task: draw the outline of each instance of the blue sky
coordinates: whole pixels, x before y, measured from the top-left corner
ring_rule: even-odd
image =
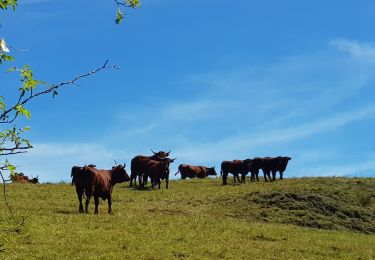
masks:
[[[120,66],[120,70],[103,72],[80,82],[80,86],[71,86],[61,90],[58,98],[44,97],[29,105],[33,117],[26,123],[33,129],[28,135],[35,148],[27,154],[13,157],[20,170],[33,176],[38,175],[42,181],[70,181],[70,166],[94,163],[100,168],[110,168],[115,160],[129,164],[132,157],[139,154],[150,154],[150,150],[172,150],[172,157],[179,157],[171,168],[172,173],[182,163],[220,167],[221,160],[283,155],[292,157],[285,176],[375,176],[375,145],[372,132],[375,126],[375,34],[373,29],[375,6],[374,1],[316,1],[309,3],[297,0],[275,1],[257,1],[239,0],[232,4],[222,0],[143,0],[141,9],[127,11],[124,23],[120,27],[114,24],[115,7],[113,1],[83,1],[21,0],[17,11],[2,12],[0,38],[4,37],[8,44],[21,49],[31,49],[27,52],[13,52],[17,62],[1,66],[4,72],[8,66],[30,64],[34,70],[35,77],[51,83],[58,83],[100,66],[108,59],[113,64]],[[17,76],[0,72],[0,89],[9,101],[14,99],[18,85]]]

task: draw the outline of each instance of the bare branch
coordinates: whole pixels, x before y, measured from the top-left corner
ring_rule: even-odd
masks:
[[[34,94],[31,92],[29,97],[22,100],[23,96],[24,98],[24,93],[21,93],[18,102],[13,106],[7,110],[3,112],[0,116],[0,124],[4,124],[6,123],[8,124],[14,122],[17,117],[17,113],[10,119],[6,120],[6,119],[12,111],[15,111],[16,106],[19,105],[23,105],[27,103],[32,99],[38,96],[53,92],[63,86],[68,85],[76,85],[80,86],[75,82],[81,79],[92,75],[97,73],[102,70],[107,69],[118,69],[120,68],[116,65],[108,65],[108,59],[102,66],[90,72],[80,75],[77,76],[73,79],[68,81],[62,82],[56,85],[52,84],[49,88]]]

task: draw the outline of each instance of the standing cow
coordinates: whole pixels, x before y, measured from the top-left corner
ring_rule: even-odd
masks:
[[[196,178],[194,177],[200,178],[204,178],[209,176],[210,175],[214,175],[216,176],[217,174],[215,170],[215,167],[210,167],[212,168],[201,166],[194,166],[185,164],[181,164],[178,168],[178,172],[175,173],[176,176],[180,171],[181,179],[192,178]]]
[[[236,177],[239,183],[239,180],[238,175],[241,174],[242,176],[246,176],[246,175],[249,171],[250,163],[252,163],[248,160],[234,160],[232,161],[223,161],[221,164],[221,176],[222,174],[223,185],[227,185],[227,179],[228,173],[229,173],[233,174],[234,178],[234,182],[236,182]]]
[[[273,180],[275,180],[277,170],[280,174],[280,178],[282,181],[283,177],[283,174],[286,169],[286,168],[288,164],[289,160],[291,160],[291,158],[289,157],[285,157],[279,156],[275,158],[276,162],[276,166],[272,173]]]
[[[166,187],[168,190],[169,178],[169,174],[170,172],[169,167],[170,163],[175,162],[176,158],[172,159],[168,158],[164,158],[164,159],[159,158],[159,160],[158,161],[154,160],[148,160],[143,162],[142,167],[143,170],[146,177],[150,177],[151,181],[152,189],[157,183],[158,185],[158,189],[160,189],[160,180],[166,180]]]
[[[250,168],[251,176],[251,180],[253,181],[256,177],[257,181],[259,181],[258,177],[259,169],[262,169],[264,176],[265,181],[274,181],[276,178],[276,174],[279,170],[280,174],[280,179],[283,179],[283,173],[287,167],[288,161],[292,159],[289,157],[285,157],[279,156],[275,158],[271,157],[257,157],[253,159],[252,160],[252,165]],[[271,172],[272,174],[272,179],[271,176]]]
[[[112,215],[112,211],[111,204],[112,206],[111,194],[115,185],[115,184],[130,181],[130,178],[127,173],[125,169],[125,164],[115,166],[110,170],[99,170],[93,167],[88,166],[84,166],[80,172],[75,175],[74,182],[79,201],[79,212],[83,212],[82,197],[84,193],[86,196],[85,212],[88,213],[88,207],[90,200],[91,196],[94,196],[95,206],[95,214],[98,214],[99,197],[104,200],[108,199],[108,213]]]
[[[153,154],[152,156],[147,156],[139,155],[134,157],[131,161],[131,174],[130,178],[131,178],[129,186],[132,187],[133,181],[133,179],[136,185],[136,179],[138,176],[139,180],[139,185],[143,186],[146,181],[147,183],[147,176],[145,179],[144,174],[144,168],[143,170],[144,163],[150,160],[160,161],[161,160],[168,157],[171,151],[167,152],[161,151],[157,152],[157,153],[151,150]]]

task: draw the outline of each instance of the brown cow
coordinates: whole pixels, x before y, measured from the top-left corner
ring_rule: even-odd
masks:
[[[133,181],[134,180],[136,185],[136,178],[139,177],[139,184],[143,186],[146,181],[147,183],[147,177],[144,176],[144,171],[143,167],[145,162],[149,160],[152,160],[159,161],[163,159],[168,157],[171,152],[171,151],[167,152],[161,151],[157,152],[157,153],[151,150],[154,155],[150,156],[146,156],[140,155],[134,157],[131,161],[131,174],[130,178],[131,178],[129,186],[132,187]],[[142,179],[141,181],[142,177],[144,177],[143,180]]]
[[[234,182],[236,182],[236,177],[238,181],[240,181],[237,175],[241,174],[242,176],[246,176],[246,175],[249,171],[250,164],[251,162],[247,160],[236,160],[232,161],[223,161],[221,164],[221,173],[223,181],[223,185],[227,185],[227,179],[228,173],[229,173],[233,174],[234,178]]]
[[[181,164],[178,168],[178,172],[175,173],[176,176],[180,171],[181,179],[192,178],[196,178],[194,177],[200,178],[204,178],[210,175],[217,175],[216,170],[215,172],[215,167],[210,167],[212,168],[201,166],[194,166],[185,164]]]
[[[152,189],[157,183],[158,185],[158,189],[160,189],[160,179],[164,180],[165,178],[166,182],[166,188],[168,189],[169,178],[169,174],[170,172],[169,167],[170,163],[174,162],[177,158],[172,159],[168,158],[161,159],[160,157],[160,160],[156,161],[157,160],[151,160],[143,161],[142,165],[141,166],[143,170],[146,177],[150,177],[151,181]]]
[[[88,213],[88,207],[91,196],[94,196],[95,206],[95,214],[98,214],[99,197],[104,200],[108,199],[108,213],[112,215],[112,210],[111,206],[112,204],[111,195],[113,188],[117,183],[121,183],[126,181],[130,181],[130,178],[127,173],[125,169],[125,164],[115,166],[110,170],[98,170],[95,168],[87,166],[84,166],[82,170],[75,176],[74,181],[79,201],[79,212],[83,212],[82,197],[85,192],[86,197],[85,212]]]

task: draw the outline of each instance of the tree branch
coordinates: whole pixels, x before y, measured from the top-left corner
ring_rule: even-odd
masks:
[[[80,75],[77,76],[73,79],[68,81],[62,82],[56,85],[52,84],[48,89],[33,94],[32,91],[29,97],[22,100],[23,96],[24,98],[24,93],[21,93],[18,102],[13,106],[7,110],[3,112],[0,116],[0,124],[4,124],[6,123],[8,124],[14,122],[18,115],[17,112],[14,116],[13,115],[11,120],[6,120],[6,118],[10,116],[9,115],[11,112],[16,110],[16,106],[20,105],[24,106],[23,105],[27,103],[32,99],[38,96],[46,94],[54,91],[65,85],[77,85],[76,81],[80,80],[81,79],[92,75],[97,73],[102,70],[107,69],[118,69],[120,68],[116,65],[107,65],[108,63],[108,59],[102,66],[90,72]]]

